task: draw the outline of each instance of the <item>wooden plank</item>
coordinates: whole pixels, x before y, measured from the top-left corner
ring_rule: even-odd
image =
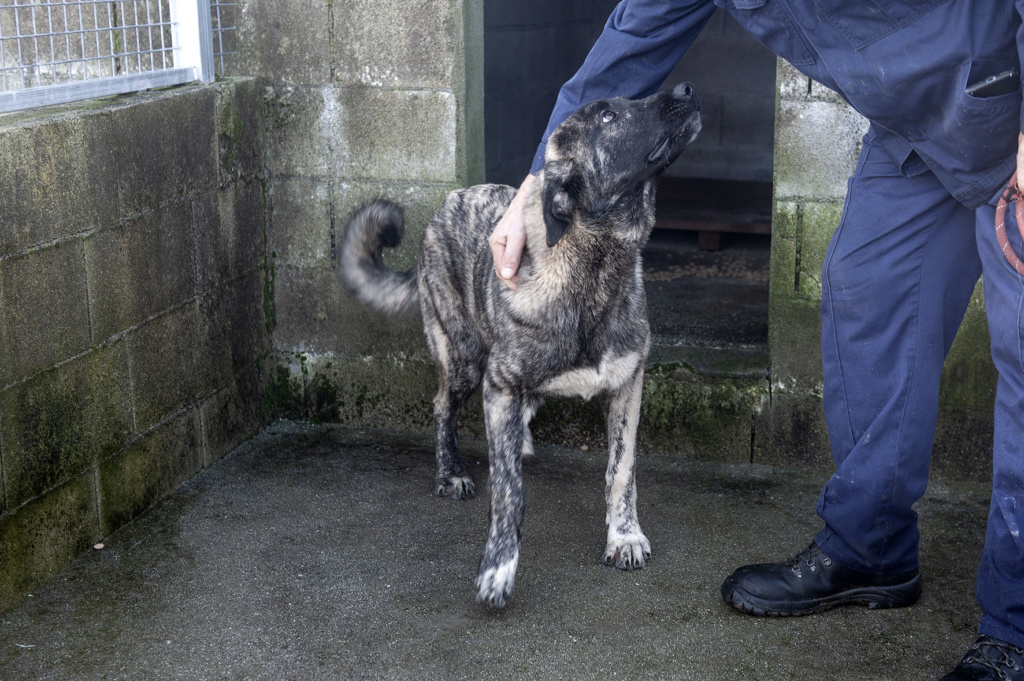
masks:
[[[665,177],[661,180],[658,190],[656,214],[656,227],[662,229],[685,230],[696,231],[702,234],[726,233],[771,234],[772,184],[764,182],[745,182],[698,178],[694,179]],[[719,248],[723,240],[701,235],[700,240],[708,244],[719,243]]]

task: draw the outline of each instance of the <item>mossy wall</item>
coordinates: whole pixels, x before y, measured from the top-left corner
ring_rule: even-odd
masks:
[[[0,610],[10,605],[73,559],[254,433],[270,337],[263,320],[266,253],[262,91],[256,79],[238,79],[206,87],[190,86],[0,116]]]
[[[434,379],[418,315],[392,320],[366,311],[345,295],[334,270],[334,250],[349,216],[362,204],[381,195],[404,205],[408,229],[403,246],[387,256],[391,266],[404,270],[414,265],[424,225],[451,189],[483,181],[483,0],[405,2],[401,0],[317,0],[307,3],[283,3],[276,0],[243,0],[239,5],[235,71],[263,78],[266,110],[270,273],[268,322],[272,330],[275,367],[261,410],[264,415],[429,429]]]

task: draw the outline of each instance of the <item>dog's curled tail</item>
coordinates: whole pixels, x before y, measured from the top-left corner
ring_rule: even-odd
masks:
[[[400,244],[404,231],[404,215],[401,207],[389,201],[377,199],[359,209],[347,223],[338,255],[338,276],[351,294],[362,303],[386,314],[399,314],[412,308],[417,302],[417,285],[416,268],[404,273],[394,272],[383,263],[382,253],[384,247],[393,248]]]

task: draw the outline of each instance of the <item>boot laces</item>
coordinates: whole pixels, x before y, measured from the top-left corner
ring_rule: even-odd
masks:
[[[809,571],[813,573],[817,571],[819,561],[823,566],[828,567],[832,564],[832,560],[820,550],[814,541],[808,547],[799,553],[789,561],[790,568],[796,577],[803,578],[803,566],[806,566]]]
[[[965,663],[972,663],[993,670],[999,679],[1008,679],[1007,670],[1016,671],[1021,671],[1021,667],[1018,662],[1024,654],[1024,649],[988,636],[982,635],[972,646],[964,660]]]

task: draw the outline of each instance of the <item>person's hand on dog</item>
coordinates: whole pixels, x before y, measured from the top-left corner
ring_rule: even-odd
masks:
[[[530,188],[536,177],[530,173],[524,180],[512,201],[490,236],[488,242],[492,254],[495,270],[500,280],[511,290],[516,290],[518,283],[518,270],[525,243],[524,204]]]

